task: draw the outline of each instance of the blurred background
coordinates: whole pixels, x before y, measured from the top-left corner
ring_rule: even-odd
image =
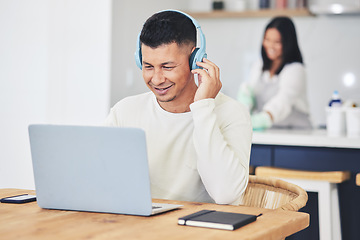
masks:
[[[212,11],[212,0],[135,0],[131,1],[111,0],[11,0],[0,0],[0,114],[0,188],[10,187],[34,189],[29,143],[27,129],[29,124],[38,123],[92,125],[101,125],[108,113],[111,106],[124,97],[147,91],[142,79],[141,72],[135,65],[134,54],[137,36],[145,20],[155,12],[164,9],[177,9],[190,13]],[[291,16],[295,24],[308,76],[308,91],[313,125],[317,127],[325,125],[325,108],[334,90],[338,90],[342,98],[360,102],[360,13],[354,12],[347,14],[331,14],[319,11],[305,16]],[[272,17],[211,17],[197,18],[206,37],[208,58],[221,68],[222,92],[236,99],[239,85],[248,78],[250,65],[259,58],[264,28]],[[239,10],[239,0],[224,0],[224,11]],[[252,4],[246,1],[240,11],[257,11],[259,1],[251,0]],[[307,6],[317,7],[336,2],[329,0],[307,0]],[[341,2],[356,3],[351,0]]]

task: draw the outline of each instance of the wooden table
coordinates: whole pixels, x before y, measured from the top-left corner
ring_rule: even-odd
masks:
[[[306,228],[309,224],[309,215],[305,213],[280,210],[273,210],[240,206],[221,205],[204,203],[162,200],[154,199],[154,202],[161,202],[179,204],[185,205],[180,209],[149,217],[99,213],[53,210],[41,209],[35,202],[23,204],[12,204],[0,203],[0,238],[9,240],[16,239],[104,239],[182,239],[262,239],[280,239]],[[177,225],[177,219],[185,215],[198,211],[203,209],[207,209],[252,214],[257,214],[264,213],[256,221],[234,231],[221,230]],[[0,189],[0,198],[24,193],[33,194],[35,191],[15,189]]]

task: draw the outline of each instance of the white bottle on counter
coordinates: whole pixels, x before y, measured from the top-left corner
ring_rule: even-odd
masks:
[[[327,132],[328,136],[334,137],[338,137],[344,135],[345,133],[345,112],[342,106],[342,101],[340,98],[338,91],[334,91],[331,99],[329,102],[328,107],[326,107],[326,124]]]

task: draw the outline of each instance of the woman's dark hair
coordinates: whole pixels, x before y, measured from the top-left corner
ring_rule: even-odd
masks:
[[[196,47],[196,28],[193,23],[191,19],[181,13],[173,11],[164,11],[155,14],[150,17],[145,23],[141,32],[140,37],[140,42],[150,47],[155,48],[163,44],[177,43],[178,45],[187,44],[192,44]]]
[[[279,68],[276,72],[276,74],[279,74],[285,65],[291,63],[296,62],[303,63],[302,56],[298,44],[296,32],[295,27],[291,19],[287,17],[274,17],[266,27],[264,34],[264,37],[266,32],[269,28],[274,28],[278,30],[281,36],[282,52],[282,63]],[[269,59],[262,44],[261,51],[263,62],[263,71],[271,69],[272,60]]]

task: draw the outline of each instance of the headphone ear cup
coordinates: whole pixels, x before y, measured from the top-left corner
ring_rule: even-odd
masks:
[[[141,49],[138,49],[135,53],[135,58],[136,64],[141,70],[142,68],[142,58]]]
[[[190,70],[194,70],[193,69],[199,68],[196,64],[196,55],[199,49],[200,48],[195,48],[191,55],[189,60]]]
[[[190,62],[190,70],[197,69],[198,69],[202,68],[197,65],[196,66],[196,62],[202,62],[203,60],[203,58],[207,58],[207,54],[203,51],[205,50],[201,48],[195,48],[195,49],[192,53],[190,57],[189,64]]]
[[[135,56],[136,65],[141,69],[142,69],[142,54],[141,50],[140,35],[141,33],[138,34],[138,35],[136,47]]]

